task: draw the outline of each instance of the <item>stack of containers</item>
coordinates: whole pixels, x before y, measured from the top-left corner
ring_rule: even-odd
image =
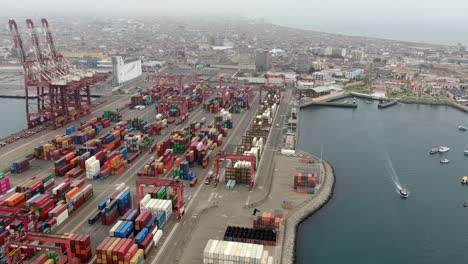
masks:
[[[131,202],[131,195],[129,191],[124,191],[117,195],[115,198],[117,201],[117,205],[119,213],[119,215],[123,216],[131,207],[132,203]]]
[[[122,120],[122,116],[119,112],[110,110],[105,110],[103,114],[103,117],[107,119],[111,122],[120,122]],[[107,125],[107,121],[105,122],[103,122],[103,127],[109,127],[104,125]]]
[[[23,183],[17,186],[16,187],[16,192],[20,193],[24,193],[28,196],[30,197],[39,193],[43,193],[47,190],[51,189],[54,185],[55,183],[53,175],[49,173],[44,173],[44,174],[34,177],[31,178],[27,180]]]
[[[110,168],[110,171],[112,175],[120,175],[125,169],[126,161],[121,153],[117,151],[114,151],[108,156],[104,166]]]
[[[130,135],[126,135],[124,139],[124,145],[128,150],[130,152],[136,152],[140,151],[140,145],[142,141],[142,135],[138,134],[128,134]]]
[[[172,144],[172,138],[168,138],[159,145],[158,144],[157,150],[157,154],[159,157],[165,154],[168,148],[169,149],[170,149]]]
[[[55,187],[52,190],[53,199],[57,202],[65,199],[65,195],[71,188],[71,183],[69,179],[65,179],[65,180]]]
[[[66,135],[70,135],[74,133],[75,131],[76,133],[76,128],[75,126],[71,126],[67,128],[66,129]]]
[[[27,158],[23,158],[12,163],[11,168],[11,173],[19,174],[24,172],[30,169],[30,160]]]
[[[132,239],[126,239],[111,237],[107,237],[96,247],[96,251],[97,263],[105,264],[120,263],[139,264],[143,263],[144,259],[144,249],[139,249],[137,243],[136,245]]]
[[[93,156],[91,157],[85,161],[85,165],[86,177],[88,179],[95,179],[99,177],[100,169],[100,161],[95,158],[97,157]]]
[[[225,232],[224,236],[224,240],[229,241],[233,241],[246,243],[259,244],[269,246],[276,246],[277,240],[277,235],[274,230],[266,229],[257,229],[241,227],[233,226],[228,226]]]
[[[35,148],[34,151],[34,157],[37,159],[47,160],[51,160],[52,158],[50,154],[50,150],[54,147],[52,144],[48,143]]]
[[[66,204],[57,204],[53,209],[48,212],[48,216],[52,218],[55,218],[57,226],[58,226],[62,223],[67,219],[69,215],[68,213],[68,209]]]
[[[187,150],[190,138],[189,132],[188,129],[182,129],[184,130],[176,131],[176,132],[173,136],[173,142],[171,147],[176,155],[177,154],[183,153]]]
[[[3,173],[0,173],[0,195],[2,195],[6,193],[11,187],[10,182],[10,178]]]
[[[101,223],[104,225],[110,225],[118,218],[119,214],[119,213],[117,205],[117,200],[113,199],[115,200],[110,200],[109,203],[105,204],[105,209],[104,207],[103,212],[101,218]]]
[[[156,220],[158,228],[162,229],[162,228],[166,222],[170,217],[172,214],[172,200],[154,199],[153,200],[149,194],[147,194],[140,202],[140,211],[143,212],[147,212],[145,211],[151,212],[155,217],[156,215],[157,220]]]
[[[88,201],[92,198],[94,194],[92,185],[91,184],[87,184],[87,185],[76,186],[71,189],[65,196],[67,204],[69,214],[71,214],[81,207],[84,203]]]
[[[91,239],[90,235],[86,234],[86,235],[70,233],[68,236],[71,243],[71,249],[73,254],[83,262],[85,263],[91,260],[92,256],[92,252]]]
[[[54,208],[55,204],[55,203],[50,197],[50,195],[46,194],[38,194],[29,199],[26,203],[27,205],[30,209],[33,214],[37,216],[40,221],[44,221],[48,219],[49,217],[48,213]]]
[[[320,182],[320,168],[316,166],[314,167],[305,168],[304,173],[305,174],[299,173],[294,176],[294,189],[299,193],[307,193],[311,194],[315,193],[315,188]]]
[[[264,250],[264,245],[259,245],[235,242],[214,240],[210,239],[207,243],[203,252],[203,263],[247,263],[264,264],[273,264],[273,257],[269,255],[268,251]]]
[[[257,215],[256,219],[253,220],[253,225],[254,229],[268,229],[275,230],[279,229],[280,223],[283,216],[283,212],[280,210],[275,210],[275,212],[263,212]]]
[[[189,167],[189,163],[186,159],[186,161],[181,161],[179,157],[178,159],[177,157],[175,167],[173,170],[173,177],[174,175],[175,179],[179,179],[182,178],[183,180],[187,180],[191,181],[192,180],[196,177],[194,173]]]

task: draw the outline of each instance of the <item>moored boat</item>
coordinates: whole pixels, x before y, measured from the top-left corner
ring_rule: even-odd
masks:
[[[439,146],[438,151],[441,153],[447,152],[451,149],[449,147],[445,146]]]

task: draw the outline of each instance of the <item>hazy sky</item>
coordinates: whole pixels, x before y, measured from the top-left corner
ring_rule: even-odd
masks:
[[[217,0],[92,0],[2,0],[0,12],[13,16],[17,12],[34,15],[48,11],[61,12],[65,14],[90,13],[106,14],[130,12],[134,14],[188,14],[192,13],[201,14],[225,14],[240,15],[252,17],[262,17],[273,23],[330,32],[336,32],[359,35],[367,35],[379,37],[404,38],[429,39],[434,38],[435,42],[439,38],[452,42],[452,38],[434,36],[435,34],[442,35],[451,35],[455,40],[459,34],[461,40],[468,40],[468,0],[321,0],[284,0],[280,1],[256,0],[235,0],[229,1]],[[417,37],[423,34],[427,37]]]

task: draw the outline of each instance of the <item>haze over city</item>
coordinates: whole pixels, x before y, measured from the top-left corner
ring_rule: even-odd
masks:
[[[222,16],[226,15],[262,18],[269,22],[280,25],[333,33],[341,33],[350,35],[376,37],[397,40],[449,45],[461,42],[468,45],[468,17],[465,12],[468,8],[468,2],[463,0],[449,0],[445,1],[429,0],[357,0],[353,1],[343,0],[326,1],[312,0],[274,1],[261,0],[255,1],[244,0],[234,1],[226,1],[204,0],[196,1],[180,0],[172,1],[152,0],[116,1],[108,0],[94,1],[90,0],[76,1],[44,0],[46,1],[24,0],[20,1],[6,1],[2,6],[0,13],[9,14],[14,13],[31,15],[48,13],[63,14],[115,16],[130,16],[141,15],[158,16],[215,15]]]

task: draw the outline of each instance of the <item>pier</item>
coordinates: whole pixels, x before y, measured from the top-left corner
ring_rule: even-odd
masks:
[[[317,101],[314,101],[310,102],[304,103],[300,105],[300,108],[302,108],[315,105],[316,106],[329,106],[333,107],[352,108],[356,108],[358,107],[357,104],[351,103],[330,102],[323,102]]]
[[[386,108],[397,104],[399,102],[396,100],[392,100],[390,101],[384,102],[386,101],[379,102],[378,107],[379,108]]]

